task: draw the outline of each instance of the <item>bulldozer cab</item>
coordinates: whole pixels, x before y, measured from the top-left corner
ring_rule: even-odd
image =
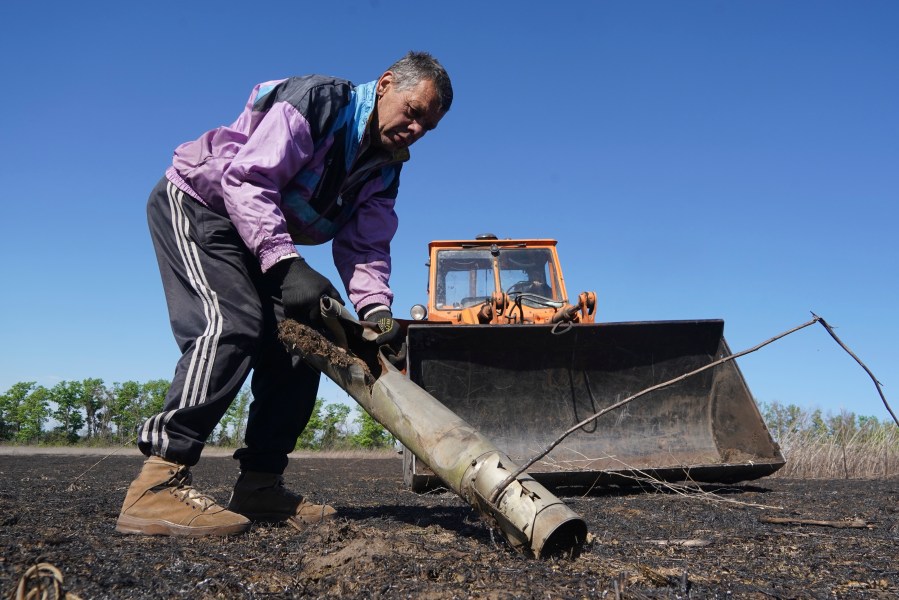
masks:
[[[430,244],[428,309],[418,305],[406,330],[408,377],[497,444],[514,461],[522,464],[579,421],[631,395],[704,366],[730,354],[720,320],[595,323],[596,295],[584,291],[570,304],[554,240],[526,239],[500,240],[493,236],[479,236],[476,240],[436,241]],[[784,464],[783,456],[769,434],[735,360],[724,363],[673,386],[656,390],[578,430],[528,471],[536,480],[556,486],[588,487],[649,477],[665,480],[736,481],[752,479],[772,473]],[[439,484],[424,464],[408,451],[404,453],[405,482],[419,491]]]
[[[500,240],[490,234],[466,241],[435,241],[430,244],[429,300],[427,310],[429,322],[480,323],[533,323],[548,322],[568,301],[554,240],[528,239]]]
[[[525,292],[541,296],[550,301],[561,302],[566,298],[560,282],[557,263],[550,247],[526,247],[502,248],[497,244],[492,244],[488,247],[470,248],[439,248],[434,253],[436,263],[434,305],[435,310],[461,309],[489,301],[495,293],[502,292],[508,293]]]

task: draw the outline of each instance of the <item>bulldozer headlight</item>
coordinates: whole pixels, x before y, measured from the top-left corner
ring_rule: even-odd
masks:
[[[424,320],[427,316],[427,311],[426,307],[420,304],[416,304],[410,309],[410,313],[413,320],[419,321]]]

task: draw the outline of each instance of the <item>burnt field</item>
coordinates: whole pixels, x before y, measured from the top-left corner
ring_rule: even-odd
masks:
[[[299,532],[288,526],[257,525],[242,537],[197,539],[127,536],[115,533],[114,525],[127,485],[140,468],[142,456],[129,455],[0,454],[0,586],[3,598],[12,597],[25,570],[43,561],[60,569],[66,590],[83,598],[241,598],[342,597],[365,598],[892,598],[899,595],[899,481],[805,480],[767,479],[730,486],[708,486],[690,491],[660,488],[596,490],[588,496],[564,496],[568,504],[586,520],[593,538],[578,557],[537,560],[516,554],[460,498],[446,491],[419,495],[403,488],[400,459],[392,456],[358,457],[294,457],[285,475],[288,485],[340,510],[336,521]],[[233,459],[207,455],[194,470],[195,485],[225,503],[237,473]]]

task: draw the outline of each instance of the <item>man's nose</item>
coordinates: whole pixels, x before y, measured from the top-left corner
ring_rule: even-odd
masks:
[[[417,121],[413,120],[409,127],[410,130],[413,137],[417,139],[421,137],[426,133],[426,129]]]

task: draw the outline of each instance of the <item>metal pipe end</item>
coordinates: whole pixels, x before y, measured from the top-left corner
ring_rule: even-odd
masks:
[[[587,538],[588,531],[586,523],[582,518],[575,516],[558,523],[558,519],[547,516],[547,521],[557,523],[553,529],[541,540],[533,539],[532,548],[537,558],[549,558],[553,557],[568,558],[576,558],[580,553]],[[553,511],[560,507],[564,509],[558,517],[563,518],[567,515],[572,515],[571,511],[562,505],[553,505],[542,512]]]

